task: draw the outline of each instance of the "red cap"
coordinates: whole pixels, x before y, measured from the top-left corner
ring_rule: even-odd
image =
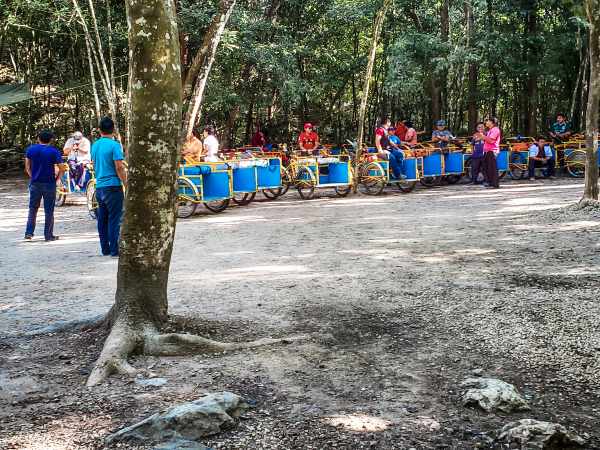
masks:
[[[313,125],[310,123],[305,123],[304,125],[304,129],[313,128]]]

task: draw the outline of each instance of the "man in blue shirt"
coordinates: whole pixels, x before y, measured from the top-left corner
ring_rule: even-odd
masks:
[[[114,123],[110,118],[106,117],[101,120],[100,125],[101,138],[94,143],[91,150],[91,156],[96,178],[96,195],[98,204],[97,215],[97,224],[102,254],[118,257],[119,253],[119,238],[124,199],[123,186],[126,182],[126,175],[122,145],[114,139]]]
[[[535,171],[536,167],[546,167],[546,175],[551,178],[554,178],[555,168],[555,159],[553,151],[548,142],[542,137],[538,137],[537,142],[531,145],[529,149],[529,178],[531,181],[535,181]]]
[[[560,143],[564,142],[568,140],[572,134],[571,128],[569,123],[568,123],[564,114],[561,113],[557,115],[556,122],[551,126],[551,130],[550,135],[556,143]]]
[[[25,240],[33,239],[36,223],[37,213],[43,198],[45,218],[44,237],[47,242],[57,240],[58,236],[53,235],[54,217],[54,208],[56,196],[56,181],[61,178],[64,171],[62,163],[62,156],[58,149],[50,145],[55,136],[49,131],[41,131],[38,136],[38,143],[28,147],[26,151],[25,169],[30,178],[29,190],[30,194],[28,218],[25,235]],[[58,164],[58,172],[55,170]]]

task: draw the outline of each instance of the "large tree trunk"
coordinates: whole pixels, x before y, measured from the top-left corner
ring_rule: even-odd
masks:
[[[356,162],[357,165],[361,155],[364,138],[365,119],[370,87],[371,79],[373,72],[379,38],[381,34],[387,10],[391,4],[391,0],[383,0],[383,3],[375,18],[371,46],[366,73],[365,74],[362,96],[359,113],[358,124],[358,132]],[[358,183],[354,182],[354,188],[356,191]]]
[[[526,98],[527,103],[526,114],[527,132],[529,136],[535,137],[537,133],[537,119],[538,97],[538,87],[537,78],[538,74],[537,65],[539,62],[539,54],[537,42],[530,43],[537,38],[537,0],[532,0],[530,4],[530,8],[526,16],[526,27],[527,37],[529,41],[527,53],[528,67],[528,71],[526,85]]]
[[[599,117],[600,99],[600,16],[597,11],[600,11],[600,0],[586,0],[585,4],[586,12],[589,24],[589,48],[590,78],[588,100],[586,118],[586,145],[587,149],[585,186],[583,200],[585,202],[594,201],[598,201],[599,197],[598,174]]]
[[[183,89],[183,94],[184,102],[187,106],[182,129],[182,142],[191,137],[196,123],[199,117],[204,96],[204,93],[217,50],[219,44],[235,5],[236,0],[221,0],[217,11],[204,37],[202,46],[194,58],[187,74]]]

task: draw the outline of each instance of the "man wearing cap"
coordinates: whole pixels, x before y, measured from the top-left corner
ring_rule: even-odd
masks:
[[[69,168],[71,177],[79,188],[83,188],[82,184],[85,167],[87,165],[91,162],[90,152],[91,146],[90,142],[80,131],[76,131],[67,141],[63,149],[63,154],[68,157]]]
[[[436,143],[439,149],[442,150],[447,149],[449,142],[455,138],[450,131],[446,129],[446,122],[443,120],[438,120],[435,124],[437,129],[433,131],[432,136],[432,142]]]
[[[298,140],[298,144],[299,148],[302,153],[309,153],[313,152],[318,148],[320,144],[318,135],[313,129],[313,125],[310,123],[305,123],[304,127],[304,131],[300,134]]]

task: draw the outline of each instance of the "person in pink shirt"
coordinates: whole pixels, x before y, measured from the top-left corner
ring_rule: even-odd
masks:
[[[500,151],[501,132],[498,126],[498,121],[494,116],[485,120],[486,133],[476,133],[476,138],[484,141],[483,152],[484,150],[483,170],[487,183],[483,185],[488,188],[499,188],[499,179],[496,158]]]

